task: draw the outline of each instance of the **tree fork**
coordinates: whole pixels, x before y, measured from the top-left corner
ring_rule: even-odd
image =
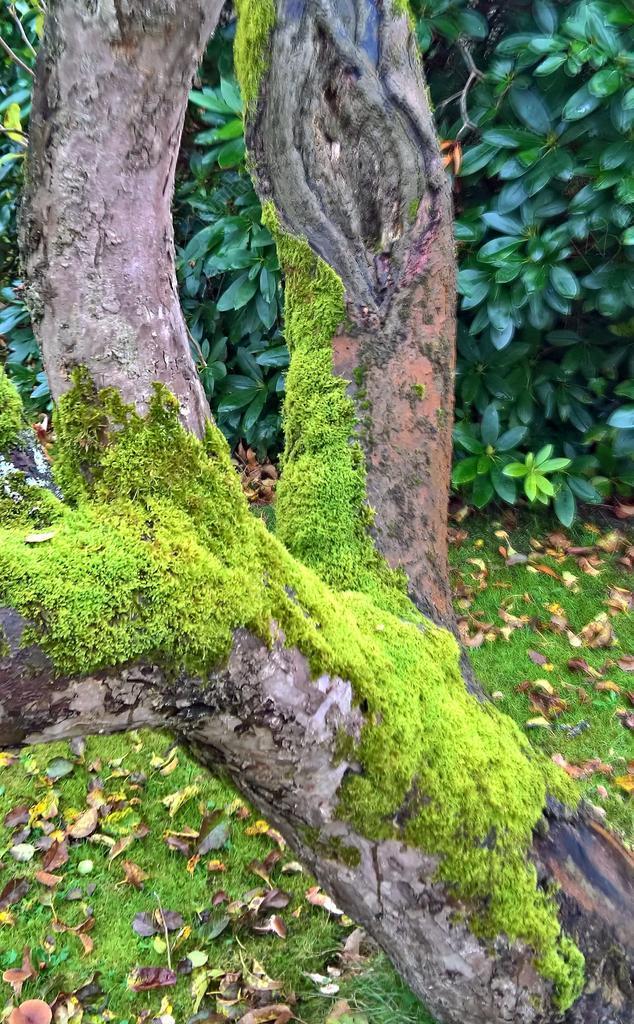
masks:
[[[8,478],[8,526],[0,533],[0,658],[0,742],[21,743],[89,731],[163,722],[193,747],[204,764],[222,765],[239,787],[278,826],[343,908],[367,927],[439,1020],[459,1024],[544,1024],[561,1018],[557,1000],[572,1001],[579,978],[567,975],[558,918],[586,955],[586,988],[567,1014],[569,1023],[612,1024],[632,1021],[630,896],[632,864],[620,846],[581,812],[568,811],[545,794],[565,785],[565,778],[536,754],[508,719],[467,695],[459,675],[456,646],[449,636],[406,610],[397,618],[363,594],[336,594],[302,567],[250,516],[221,438],[210,427],[203,446],[177,426],[173,400],[160,388],[149,398],[153,367],[161,364],[164,336],[150,329],[145,376],[139,381],[129,360],[69,357],[53,384],[56,399],[66,390],[69,364],[86,361],[98,384],[112,385],[149,417],[124,409],[112,391],[95,399],[85,381],[63,400],[57,421],[66,478],[75,485],[78,507],[38,511],[39,522],[54,535],[34,551],[23,535],[35,502]],[[48,28],[60,45],[45,44],[46,59],[34,106],[81,44],[86,31],[86,53],[112,46],[113,24],[88,15],[77,0],[59,0]],[[336,313],[343,289],[328,265],[280,234],[297,266],[291,276]],[[185,13],[199,26],[199,5],[174,6],[157,2],[142,8],[154,46],[190,31]],[[520,935],[534,927],[535,913],[548,931],[545,949],[556,962],[540,972],[536,947],[498,926],[489,938],[478,937],[477,918],[486,919],[492,905]],[[148,89],[180,124],[187,94],[155,62],[144,64]],[[36,154],[65,126],[66,93],[47,119],[34,121]],[[62,325],[73,320],[76,285],[41,293]],[[181,400],[188,394],[183,364],[174,359],[160,376]],[[104,193],[116,204],[107,160],[93,166],[94,202]],[[102,309],[86,303],[83,341],[103,338]],[[153,237],[136,283],[153,297],[152,260],[160,247]],[[115,60],[108,79],[110,91],[128,87],[129,64]],[[48,366],[62,361],[55,329],[41,334]],[[56,275],[74,252],[69,240],[50,254]],[[125,265],[112,265],[112,279],[127,299],[130,284]],[[47,194],[32,178],[24,213],[28,226],[30,196],[39,210]],[[556,905],[541,899],[551,877],[561,883]],[[470,873],[479,881],[469,899],[460,897],[460,885]],[[143,228],[166,237],[163,213]],[[304,351],[305,364],[324,362],[320,351]],[[526,918],[513,916],[513,900],[522,896]],[[70,258],[66,269],[72,281],[83,263]],[[43,248],[43,237],[25,232],[25,242]],[[82,129],[76,127],[76,158],[82,154]],[[10,518],[22,509],[28,517],[19,526]],[[163,265],[174,274],[170,246]],[[513,883],[504,906],[507,870]],[[142,158],[137,175],[148,182]]]

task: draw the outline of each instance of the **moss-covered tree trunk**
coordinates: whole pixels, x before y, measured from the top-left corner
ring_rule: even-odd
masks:
[[[341,481],[332,473],[330,423],[309,431],[302,428],[308,415],[317,423],[315,404],[325,397],[325,377],[333,373],[348,382],[348,394],[354,399],[355,433],[364,453],[369,505],[373,508],[372,536],[390,565],[406,571],[411,595],[420,609],[440,621],[452,621],[447,562],[447,509],[450,471],[456,317],[454,253],[450,184],[443,168],[421,68],[404,3],[330,0],[302,0],[298,2],[238,0],[239,24],[235,59],[248,109],[248,141],[258,190],[287,232],[305,238],[313,251],[331,267],[344,285],[339,323],[323,332],[329,362],[315,396],[314,331],[305,329],[304,296],[287,289],[287,338],[292,355],[286,412],[287,443],[278,511],[279,531],[297,557],[319,568],[341,560],[337,546]],[[297,504],[310,508],[315,522],[298,531]],[[297,274],[296,254],[287,248],[283,264],[287,277]]]
[[[287,441],[280,515],[286,547],[249,513],[221,435],[203,420],[175,299],[169,206],[175,154],[191,71],[220,5],[199,1],[146,0],[142,5],[59,0],[51,5],[37,77],[23,236],[34,304],[40,303],[39,333],[57,402],[55,470],[66,502],[37,486],[38,472],[21,447],[15,397],[0,376],[0,745],[41,742],[84,733],[165,724],[193,748],[203,763],[222,768],[280,830],[342,907],[369,930],[438,1019],[457,1024],[544,1024],[565,1017],[572,1024],[621,1024],[632,1021],[632,862],[625,850],[578,806],[568,778],[535,752],[510,720],[466,690],[454,637],[422,616],[407,597],[407,581],[374,549],[366,493],[377,443],[400,480],[407,430],[424,439],[432,463],[448,437],[430,411],[449,406],[452,267],[446,187],[435,155],[431,122],[406,19],[380,0],[261,0],[240,4],[239,65],[250,108],[250,134],[266,210],[286,272],[287,334],[293,350],[286,415]],[[395,359],[384,387],[419,343],[423,339],[411,418],[376,412],[381,359]],[[448,614],[423,572],[412,588],[420,604]],[[444,591],[442,519],[438,510],[440,556],[435,565],[426,543],[422,557]],[[363,372],[350,377],[367,398],[349,395],[341,352]],[[358,411],[366,400],[379,429],[368,441]],[[279,163],[262,136],[265,119],[280,134]],[[388,513],[378,508],[374,531],[382,545]],[[130,196],[144,202],[142,224],[132,215]],[[374,208],[357,198],[374,184]],[[302,92],[305,106],[295,109],[287,93]],[[382,547],[397,568],[408,558]]]

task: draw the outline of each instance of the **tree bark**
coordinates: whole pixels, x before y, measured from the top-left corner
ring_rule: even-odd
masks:
[[[78,364],[87,367],[97,385],[118,387],[126,401],[144,409],[154,380],[167,381],[180,399],[184,424],[201,437],[209,410],[192,358],[176,286],[171,206],[174,176],[189,86],[203,48],[219,17],[223,0],[180,0],[176,6],[168,0],[98,2],[66,0],[50,4],[44,40],[38,55],[21,230],[21,242],[33,326],[41,348],[53,398],[57,399],[69,388],[69,372]]]
[[[474,909],[438,878],[439,856],[408,840],[408,822],[428,798],[411,776],[401,805],[393,808],[381,839],[342,813],[342,791],[367,770],[356,754],[367,728],[381,728],[388,710],[359,698],[354,680],[325,671],[315,677],[304,651],[286,643],[274,621],[266,638],[236,625],[229,659],[201,678],[146,662],[102,667],[74,679],[59,673],[46,654],[47,608],[40,617],[41,645],[26,639],[24,613],[10,606],[0,609],[0,743],[21,744],[146,725],[166,725],[194,749],[202,763],[223,767],[241,790],[272,820],[345,910],[367,927],[434,1015],[450,1024],[545,1024],[559,1018],[551,985],[535,968],[535,949],[503,934],[485,942],[468,924]],[[139,15],[116,3],[114,21],[105,6],[58,0],[51,13],[38,69],[24,225],[25,258],[43,309],[38,327],[56,398],[63,394],[72,365],[86,365],[98,385],[113,385],[142,410],[157,377],[179,396],[184,423],[200,432],[204,410],[199,403],[174,297],[173,255],[166,213],[173,176],[172,160],[193,63],[220,5],[188,0],[187,4],[145,3]],[[396,79],[403,73],[403,95],[422,87],[404,19],[389,16],[382,4],[288,3],[281,6],[270,50],[275,62],[297,56],[311,86],[303,116],[331,120],[330,138],[345,156],[338,198],[327,164],[319,210],[298,177],[303,202],[292,215],[292,196],[272,191],[290,228],[308,239],[345,280],[350,321],[344,334],[367,359],[371,379],[377,382],[382,358],[412,353],[419,321],[436,315],[418,365],[435,403],[450,385],[450,265],[433,300],[426,299],[426,268],[437,284],[436,258],[449,253],[446,185],[433,148],[429,112],[416,113],[415,94],[399,105]],[[629,1024],[633,1019],[632,984],[631,860],[622,847],[583,812],[572,814],[550,800],[527,853],[543,877],[559,880],[559,919],[587,956],[585,992],[566,1016],[570,1024]],[[376,458],[395,461],[395,490],[404,483],[407,451],[403,430],[411,429],[430,442],[429,465],[441,466],[435,445],[443,433],[424,410],[421,419],[402,417]],[[376,120],[393,128],[394,164],[386,157],[385,179],[393,180],[392,194],[376,187],[377,207],[355,211],[356,192],[375,183],[371,156],[386,146]],[[328,79],[345,93],[348,79],[361,81],[358,107],[351,92],[323,113],[317,79],[329,60],[335,65]],[[430,702],[425,679],[411,678],[395,696],[413,716]],[[326,604],[362,622],[369,609],[349,596],[331,595],[310,576]],[[292,604],[298,577],[271,542],[270,572],[289,572],[276,582]],[[100,561],[79,545],[80,585],[103,587]],[[298,93],[297,82],[287,75],[285,90],[278,75],[278,116],[294,116],[286,92]],[[441,596],[421,576],[419,601],[442,612]],[[418,205],[415,223],[406,229],[403,206],[409,199],[410,175]],[[469,697],[467,718],[487,722],[493,713]],[[149,544],[160,507],[154,501],[139,541]],[[364,636],[360,661],[384,626],[382,620]],[[142,224],[132,220],[130,195],[144,203]],[[111,628],[122,612],[114,597],[103,625]],[[80,53],[94,72],[75,84]],[[529,774],[532,762],[518,742],[514,755]],[[380,238],[384,260],[374,261],[372,238]],[[310,623],[320,637],[333,627],[318,619]],[[357,143],[347,154],[345,132],[357,131]],[[410,625],[407,639],[418,649],[418,628]],[[487,834],[478,845],[487,851],[498,839]],[[316,182],[322,165],[317,161],[306,178]],[[435,756],[420,745],[420,765]],[[282,188],[281,175],[271,175],[271,189]],[[265,595],[272,585],[265,572],[260,583]],[[437,510],[418,525],[430,530]],[[105,216],[113,231],[104,235],[99,225]],[[370,142],[356,124],[365,117]],[[440,576],[440,560],[424,570]],[[352,173],[368,159],[372,171]],[[379,342],[382,331],[390,336],[387,350]],[[78,605],[68,581],[69,605]],[[373,235],[374,216],[382,229]]]
[[[392,566],[406,570],[412,598],[423,612],[437,621],[453,621],[447,564],[447,508],[451,463],[455,335],[455,275],[450,182],[443,168],[421,68],[407,17],[391,15],[391,4],[358,0],[344,4],[337,0],[305,0],[291,4],[279,0],[267,66],[249,124],[247,137],[259,193],[264,201],[272,200],[287,231],[306,237],[313,250],[340,275],[345,288],[346,319],[333,340],[334,372],[349,382],[358,410],[358,436],[366,456],[368,502],[376,514],[373,531],[378,549]]]

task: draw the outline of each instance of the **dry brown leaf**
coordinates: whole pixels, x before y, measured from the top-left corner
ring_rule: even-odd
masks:
[[[82,839],[91,835],[96,829],[98,821],[98,810],[94,807],[90,807],[84,811],[74,823],[68,828],[67,833],[71,838],[78,839]]]
[[[144,881],[148,879],[149,875],[135,863],[128,860],[124,860],[121,865],[124,871],[124,878],[117,884],[121,885],[128,884],[138,890],[142,890]]]
[[[56,875],[46,871],[40,870],[35,873],[36,880],[46,887],[50,888],[54,887],[63,881],[63,876]]]
[[[580,636],[584,644],[592,649],[610,647],[614,645],[615,641],[612,625],[606,612],[601,612],[580,631]]]

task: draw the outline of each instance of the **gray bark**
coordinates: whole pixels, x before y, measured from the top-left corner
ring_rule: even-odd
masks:
[[[184,424],[200,436],[210,411],[194,367],[177,293],[170,203],[188,90],[206,40],[215,27],[223,0],[120,0],[93,2],[86,0],[58,0],[49,5],[45,36],[38,57],[21,231],[21,243],[33,323],[54,399],[67,391],[73,366],[86,366],[97,384],[117,387],[125,399],[143,410],[154,380],[166,381],[180,399]]]

